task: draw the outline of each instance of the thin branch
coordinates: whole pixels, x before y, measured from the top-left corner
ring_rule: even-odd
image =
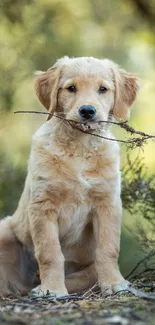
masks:
[[[136,265],[132,270],[126,277],[127,279],[131,277],[131,276],[137,269],[140,265],[145,263],[149,259],[153,256],[155,255],[155,251],[152,252],[151,250],[151,252],[136,264]]]
[[[117,125],[124,129],[126,132],[131,134],[132,135],[140,135],[140,137],[132,138],[128,140],[123,140],[112,138],[105,137],[95,133],[90,132],[86,130],[83,130],[79,128],[77,128],[77,125],[86,125],[86,122],[78,122],[74,120],[70,120],[58,115],[47,112],[33,111],[29,111],[19,110],[14,112],[15,114],[18,113],[28,113],[37,114],[50,115],[58,118],[68,123],[73,127],[82,132],[87,134],[108,140],[137,146],[142,146],[143,143],[147,141],[145,140],[151,139],[155,139],[155,136],[145,133],[144,132],[135,130],[134,128],[128,125],[126,121],[124,122],[103,121],[97,121],[97,123],[101,124],[101,123]]]
[[[97,281],[91,288],[82,295],[83,298],[89,298],[93,293],[94,295],[93,291],[96,289],[97,290],[99,288],[98,283]]]
[[[147,293],[144,291],[137,289],[135,289],[135,288],[131,286],[131,287],[128,288],[128,291],[136,296],[150,300],[155,300],[155,294],[151,293]]]
[[[139,0],[130,0],[131,3],[133,3],[133,7],[134,5],[137,11],[138,15],[142,15],[140,16],[150,25],[151,29],[155,26],[155,8],[154,3],[153,1]]]
[[[135,289],[135,287],[140,288],[147,288],[153,290],[151,289],[155,289],[155,284],[151,282],[150,283],[146,283],[138,282],[139,283],[135,283],[132,285]]]

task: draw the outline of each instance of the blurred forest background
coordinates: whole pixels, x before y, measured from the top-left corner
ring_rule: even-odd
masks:
[[[24,184],[32,135],[45,120],[44,116],[22,114],[17,116],[12,113],[16,110],[43,110],[35,96],[33,88],[33,71],[38,70],[45,70],[54,64],[56,59],[64,55],[73,56],[94,56],[100,58],[109,58],[115,61],[124,68],[139,75],[141,79],[141,91],[132,111],[130,123],[134,128],[155,135],[155,0],[80,0],[76,1],[68,0],[0,0],[0,217],[13,213],[15,209]],[[155,142],[150,141],[141,148],[128,151],[131,161],[127,160],[127,148],[123,144],[121,151],[123,178],[124,225],[121,248],[121,256],[120,261],[123,272],[127,275],[138,261],[150,253],[150,245],[146,245],[146,237],[151,236],[150,242],[154,244],[152,225],[155,218],[155,187],[154,183],[155,165]],[[114,131],[118,137],[126,138],[125,132],[116,128]]]

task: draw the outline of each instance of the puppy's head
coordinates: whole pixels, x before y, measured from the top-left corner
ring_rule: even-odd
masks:
[[[113,62],[107,59],[101,60],[90,57],[75,58],[71,59],[67,57],[58,60],[54,66],[45,72],[38,72],[35,81],[35,88],[38,98],[50,113],[54,113],[55,112],[63,115],[67,119],[74,120],[78,122],[84,122],[92,126],[97,124],[97,122],[102,120],[107,121],[110,113],[111,112],[117,120],[117,118],[127,120],[130,114],[130,107],[134,101],[139,87],[139,82],[136,76],[121,69]]]

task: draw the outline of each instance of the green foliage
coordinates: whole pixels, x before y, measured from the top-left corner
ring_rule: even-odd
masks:
[[[20,166],[16,167],[12,165],[14,164],[8,158],[4,153],[0,155],[0,167],[1,165],[0,172],[0,215],[3,216],[8,215],[12,215],[16,208],[18,203],[18,201],[22,191],[26,174],[26,173],[25,169]]]
[[[127,157],[127,162],[126,166],[122,169],[122,193],[123,207],[132,215],[139,214],[149,221],[151,224],[155,225],[155,174],[148,176],[146,167],[143,160],[137,157],[131,162],[129,153]]]
[[[138,217],[136,221],[135,228],[129,227],[130,234],[133,236],[133,240],[141,245],[140,249],[144,255],[140,257],[140,261],[136,265],[132,271],[127,273],[131,276],[136,272],[138,273],[143,270],[154,270],[155,262],[155,252],[154,248],[155,244],[155,237],[154,233],[155,221],[155,173],[149,176],[144,162],[138,155],[134,160],[130,160],[130,152],[127,157],[127,163],[124,167],[122,171],[122,197],[123,205],[124,209],[128,211],[130,215],[130,218]]]

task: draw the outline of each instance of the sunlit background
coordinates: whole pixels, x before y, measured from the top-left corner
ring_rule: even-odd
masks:
[[[94,56],[100,58],[110,58],[126,69],[137,74],[141,79],[141,89],[136,102],[133,106],[130,123],[134,128],[155,135],[155,1],[135,0],[80,0],[76,1],[70,0],[0,0],[0,7],[0,216],[14,213],[23,186],[26,173],[32,135],[45,120],[44,116],[22,114],[17,116],[12,113],[16,110],[43,110],[35,96],[33,86],[33,74],[35,70],[45,70],[54,64],[55,60],[65,55],[72,56]],[[139,244],[125,227],[127,225],[133,229],[135,224],[135,216],[128,215],[124,211],[124,235],[122,240],[121,261],[122,269],[126,275],[140,257],[141,251]],[[155,142],[150,140],[142,148],[131,150],[130,154],[134,156],[139,155],[143,157],[149,174],[155,172]],[[126,164],[126,146],[122,146],[121,153],[122,165]],[[115,128],[114,132],[118,137],[125,138],[126,133]]]

